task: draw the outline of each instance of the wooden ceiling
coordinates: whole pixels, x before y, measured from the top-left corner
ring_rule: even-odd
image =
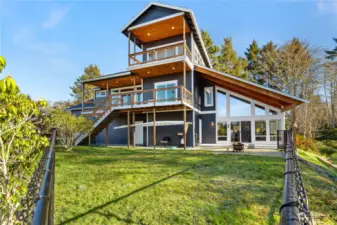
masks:
[[[183,73],[184,69],[184,62],[182,61],[178,61],[180,62],[165,63],[167,64],[158,65],[154,66],[131,70],[132,73],[137,75],[143,78],[152,77],[170,74],[175,73]],[[190,71],[191,69],[186,62],[186,71]]]
[[[112,88],[122,87],[129,86],[133,86],[134,84],[134,80],[132,79],[135,79],[135,83],[136,85],[140,85],[141,83],[141,78],[137,76],[133,76],[129,75],[130,76],[119,77],[106,79],[104,80],[100,80],[84,83],[87,84],[92,85],[100,88],[105,89],[107,88],[107,84],[109,89]]]
[[[283,112],[288,110],[295,106],[303,103],[303,102],[290,97],[285,96],[265,89],[262,87],[258,87],[242,81],[228,77],[216,72],[208,70],[198,66],[196,66],[196,71],[200,72],[202,77],[210,81],[214,84],[218,86],[247,97],[266,104],[274,107],[279,109]]]
[[[143,43],[151,42],[154,41],[181,34],[183,34],[183,24],[185,21],[185,25],[186,33],[190,32],[189,28],[184,19],[184,18],[183,14],[179,16],[160,21],[143,26],[136,28],[130,30],[134,36],[135,36]]]

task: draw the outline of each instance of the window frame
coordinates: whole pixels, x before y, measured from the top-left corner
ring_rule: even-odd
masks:
[[[168,81],[158,82],[154,83],[154,88],[157,89],[157,86],[161,85],[165,85],[174,83],[175,88],[177,85],[178,87],[178,80],[172,80]],[[164,102],[168,101],[167,96],[167,90],[163,90],[165,91],[165,100],[162,102]],[[176,87],[175,95],[175,99],[179,98],[178,97],[178,92]],[[158,98],[158,92],[156,91],[155,90],[156,96],[155,96],[157,100]]]
[[[210,107],[214,106],[214,87],[205,87],[204,90],[204,106],[206,107]],[[209,91],[210,91],[211,101],[211,103],[207,103],[206,92]]]
[[[95,99],[100,98],[106,98],[107,94],[106,96],[106,90],[96,90],[95,93]],[[104,96],[97,96],[98,93],[104,93]]]

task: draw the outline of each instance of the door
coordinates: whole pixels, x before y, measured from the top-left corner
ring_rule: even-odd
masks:
[[[136,130],[135,128],[136,134],[136,145],[143,145],[143,126],[136,126]],[[143,123],[143,121],[136,121],[136,124]]]
[[[242,142],[246,143],[250,143],[251,141],[251,121],[241,121],[241,138]]]
[[[231,124],[231,142],[241,142],[240,126],[240,121],[232,121]]]

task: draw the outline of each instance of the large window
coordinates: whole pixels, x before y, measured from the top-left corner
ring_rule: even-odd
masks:
[[[258,141],[266,141],[266,121],[255,121],[255,140]]]
[[[270,124],[269,122],[270,126],[269,125],[270,133],[270,141],[277,141],[277,130],[280,130],[281,128],[281,120],[270,120]]]
[[[227,123],[225,122],[218,122],[217,125],[217,129],[218,141],[227,141]]]
[[[269,115],[277,115],[277,112],[273,110],[270,109],[269,111]]]
[[[251,105],[249,101],[236,97],[231,95],[230,98],[230,115],[231,117],[240,116],[250,116],[251,114]]]
[[[239,137],[241,136],[240,133],[241,128],[240,123],[241,122],[237,121],[233,122],[235,121],[231,122],[231,142],[240,142],[241,138]]]
[[[217,105],[216,103],[217,109],[217,117],[226,117],[226,93],[219,91],[217,91]]]
[[[171,81],[161,82],[155,83],[155,89],[169,88],[170,89],[161,90],[157,90],[156,93],[156,100],[159,101],[163,102],[164,101],[171,101],[177,99],[177,89],[171,87],[176,87],[178,82],[176,81],[178,80],[173,80],[175,81]]]
[[[102,91],[96,91],[96,98],[105,98],[106,96],[106,91],[104,90],[100,90]]]
[[[204,98],[205,102],[204,104],[206,107],[211,106],[213,106],[213,87],[205,87],[204,90]]]
[[[255,105],[255,115],[258,116],[262,116],[266,115],[265,107],[259,105]]]

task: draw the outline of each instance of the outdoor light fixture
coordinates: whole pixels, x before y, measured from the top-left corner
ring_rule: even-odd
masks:
[[[147,74],[150,74],[150,71],[147,71]]]
[[[175,70],[175,67],[172,67],[172,70]]]
[[[147,32],[147,36],[150,36],[152,34],[148,33]]]
[[[172,30],[176,28],[174,27],[173,25],[171,28]]]
[[[213,127],[214,127],[214,123],[215,122],[211,121],[210,126]]]

